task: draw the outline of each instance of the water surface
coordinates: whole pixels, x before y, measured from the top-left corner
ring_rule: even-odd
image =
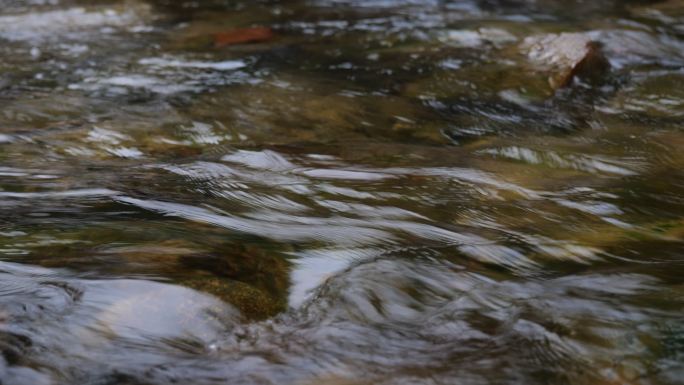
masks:
[[[0,0],[0,381],[4,384],[497,384],[678,384],[684,377],[684,11],[680,1],[420,1],[398,0],[220,1]],[[526,38],[562,32],[582,32],[601,42],[612,68],[597,85],[577,81],[566,89],[551,90],[547,73],[534,67],[521,47]],[[216,34],[254,27],[272,29],[271,37],[244,44],[214,44]]]

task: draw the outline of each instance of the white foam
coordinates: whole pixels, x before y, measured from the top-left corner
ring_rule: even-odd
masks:
[[[133,87],[148,87],[160,84],[161,80],[156,78],[139,75],[127,75],[123,76],[116,76],[99,80],[98,83],[112,85],[116,86]]]
[[[140,59],[139,63],[143,65],[162,67],[188,68],[207,69],[211,69],[223,71],[229,70],[233,70],[245,67],[246,63],[239,60],[233,60],[217,62],[193,61],[184,61],[175,59],[153,58]]]
[[[276,170],[280,171],[285,170],[293,170],[296,166],[284,157],[276,152],[268,150],[257,151],[240,150],[232,154],[227,155],[222,158],[223,161],[242,164],[253,168],[267,170]]]
[[[136,23],[139,19],[135,13],[128,9],[124,12],[118,12],[112,9],[107,9],[96,11],[89,11],[81,7],[64,10],[41,12],[35,12],[23,14],[0,16],[0,38],[12,41],[34,41],[45,40],[55,37],[62,37],[67,33],[89,29],[100,29],[106,27],[123,27]]]
[[[517,41],[516,37],[507,31],[496,28],[481,28],[477,30],[451,30],[441,37],[442,41],[451,45],[468,48],[473,48],[481,46],[488,42],[497,45],[501,45]]]
[[[155,77],[135,74],[123,75],[101,78],[86,78],[83,82],[69,85],[69,89],[76,90],[96,91],[97,90],[108,89],[109,92],[122,93],[127,93],[129,89],[145,89],[160,94],[171,94],[190,91],[197,91],[201,88],[188,84],[170,84],[159,78]]]
[[[134,159],[142,157],[144,155],[141,151],[136,148],[130,147],[118,147],[116,148],[111,148],[105,149],[110,153],[116,156],[123,158],[127,158]]]

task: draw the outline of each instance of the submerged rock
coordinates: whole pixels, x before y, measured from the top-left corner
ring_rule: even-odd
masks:
[[[198,291],[209,293],[236,307],[246,319],[260,320],[271,317],[285,310],[287,303],[287,295],[289,284],[289,272],[288,263],[278,254],[254,247],[237,244],[225,246],[216,250],[214,256],[181,258],[185,267],[196,272],[179,280],[180,284]]]
[[[182,285],[201,292],[208,293],[236,307],[245,318],[252,320],[262,320],[273,316],[285,310],[286,304],[284,300],[277,298],[262,290],[245,283],[241,282],[218,278],[210,277],[204,277],[195,279],[185,280],[180,282]]]
[[[91,336],[93,343],[103,338],[125,340],[166,339],[183,338],[204,343],[212,341],[238,318],[238,313],[234,308],[223,303],[216,298],[184,287],[149,281],[120,279],[93,283],[84,292],[82,303],[100,309],[92,324],[87,324],[81,333],[86,339],[89,333],[95,332],[96,336]]]
[[[528,37],[524,41],[521,47],[523,51],[527,53],[527,57],[537,70],[548,73],[548,81],[550,86],[555,89],[569,86],[576,77],[593,84],[600,82],[610,69],[610,64],[604,55],[601,43],[592,39],[589,35],[580,33],[562,33]]]

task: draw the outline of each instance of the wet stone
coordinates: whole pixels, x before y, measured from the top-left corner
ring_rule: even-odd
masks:
[[[521,50],[526,54],[530,62],[538,70],[547,73],[549,85],[554,89],[570,86],[575,78],[594,84],[600,83],[606,76],[610,68],[610,64],[602,52],[602,44],[594,40],[587,34],[575,33],[563,33],[530,37],[525,39],[521,46]]]

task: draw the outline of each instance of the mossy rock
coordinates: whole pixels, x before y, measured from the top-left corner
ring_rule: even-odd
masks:
[[[181,257],[181,263],[185,268],[200,273],[179,280],[180,284],[212,294],[237,307],[247,319],[263,319],[271,317],[285,309],[289,285],[289,264],[283,256],[274,251],[251,245],[238,243],[217,247],[210,255],[200,256]]]
[[[275,297],[264,291],[248,284],[241,282],[212,277],[207,277],[181,281],[180,284],[187,287],[213,295],[239,309],[244,317],[251,320],[262,320],[272,317],[286,309],[286,302],[284,298]]]

